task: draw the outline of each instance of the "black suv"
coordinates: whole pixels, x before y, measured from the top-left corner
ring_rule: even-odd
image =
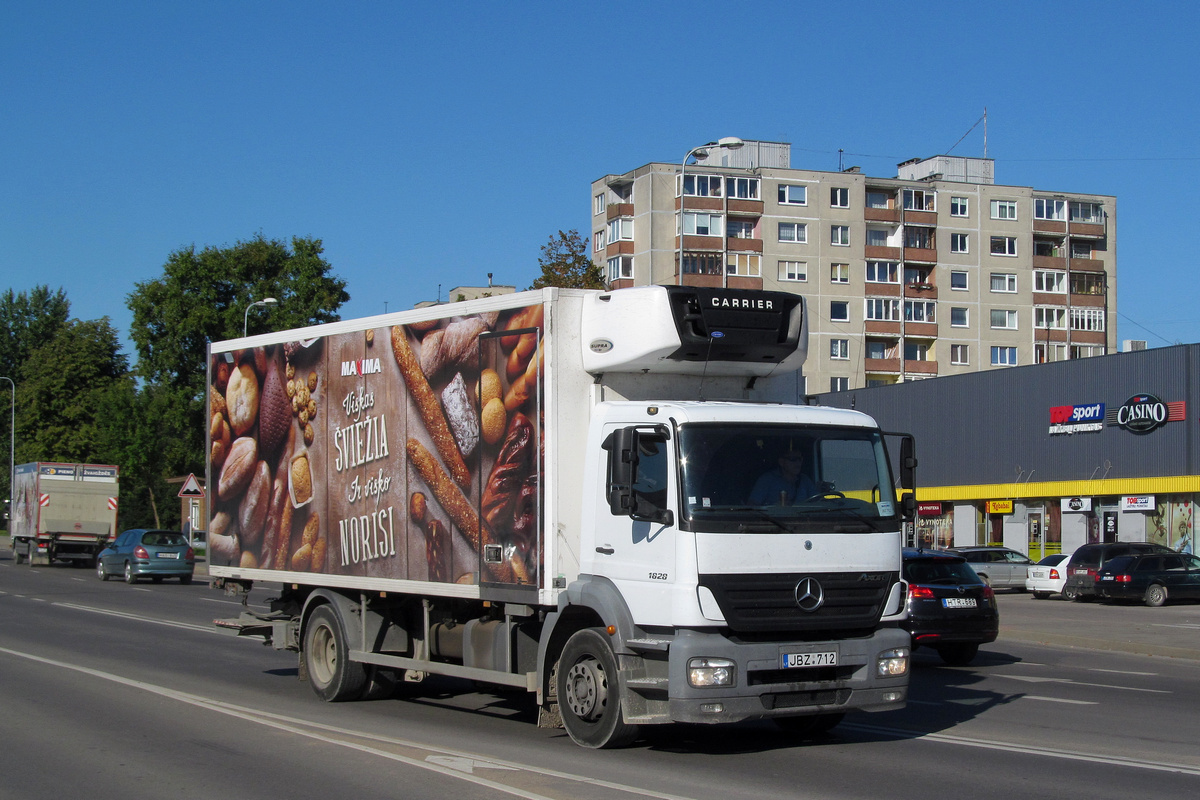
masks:
[[[1118,556],[1137,555],[1148,553],[1172,553],[1170,549],[1159,544],[1147,543],[1116,542],[1108,543],[1086,544],[1075,550],[1066,565],[1067,579],[1062,592],[1064,598],[1068,600],[1091,600],[1098,596],[1096,585],[1097,576],[1102,567],[1110,560]]]
[[[980,644],[994,641],[998,636],[999,614],[992,588],[984,583],[963,557],[942,551],[904,549],[903,554],[903,577],[909,583],[907,604],[908,618],[903,626],[910,632],[912,649],[923,646],[935,649],[948,665],[967,665],[975,658]]]

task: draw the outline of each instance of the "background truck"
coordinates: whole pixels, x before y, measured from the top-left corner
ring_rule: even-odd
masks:
[[[269,614],[245,613],[218,626],[299,652],[300,674],[325,701],[358,699],[434,673],[526,689],[537,697],[540,725],[560,724],[583,747],[612,747],[634,740],[640,725],[771,718],[794,733],[826,729],[851,710],[888,711],[905,703],[910,655],[900,571],[902,525],[916,507],[910,493],[898,500],[883,434],[869,417],[857,412],[799,404],[807,334],[802,298],[782,293],[656,286],[603,292],[551,288],[212,344],[209,351],[209,558],[214,584],[236,593],[263,579],[282,584]],[[912,439],[902,438],[901,484],[912,487]],[[805,477],[785,473],[798,461]]]
[[[34,555],[45,555],[49,561],[62,560],[86,566],[94,566],[96,556],[116,534],[119,468],[108,465],[47,462],[34,462],[16,466],[14,470],[14,506],[11,522],[11,545],[17,564],[27,559],[32,564]]]

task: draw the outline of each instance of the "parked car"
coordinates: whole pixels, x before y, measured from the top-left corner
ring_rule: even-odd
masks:
[[[1096,579],[1099,572],[1110,559],[1120,556],[1148,553],[1170,553],[1175,552],[1164,546],[1150,543],[1124,542],[1087,544],[1076,549],[1067,563],[1067,581],[1063,588],[1063,598],[1070,600],[1090,600],[1096,597]]]
[[[148,576],[156,583],[160,582],[166,577],[178,577],[181,583],[185,585],[191,582],[194,573],[195,555],[184,535],[176,531],[145,529],[131,529],[121,533],[111,545],[102,551],[97,558],[97,574],[100,580],[105,581],[114,576],[120,576],[129,584],[135,583],[139,577]]]
[[[1140,599],[1148,606],[1157,607],[1172,599],[1200,599],[1200,559],[1193,555],[1178,553],[1154,553],[1148,554],[1119,556],[1111,559],[1099,570],[1096,580],[1096,589],[1103,599]]]
[[[1024,591],[1028,567],[1034,564],[1026,555],[1009,548],[994,546],[951,547],[948,551],[964,557],[983,581],[994,589],[1012,589]]]
[[[1061,593],[1067,579],[1066,563],[1071,555],[1061,553],[1046,556],[1035,564],[1028,567],[1025,585],[1026,590],[1032,593],[1034,599],[1046,599],[1052,594]]]
[[[912,636],[912,648],[929,647],[936,650],[948,665],[967,665],[975,658],[980,644],[993,642],[998,636],[999,614],[993,589],[984,583],[963,557],[943,551],[904,549],[903,554],[903,575],[909,585],[907,602],[908,616],[905,626]]]

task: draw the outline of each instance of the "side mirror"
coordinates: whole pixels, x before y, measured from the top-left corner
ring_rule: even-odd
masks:
[[[915,489],[916,485],[915,478],[915,469],[918,463],[915,457],[915,446],[914,439],[910,436],[902,436],[901,441],[899,465],[901,487],[907,489]]]
[[[608,483],[606,493],[611,513],[615,516],[629,516],[633,511],[632,487],[638,461],[638,434],[636,428],[622,428],[614,431],[605,441],[604,448],[609,451]]]
[[[905,492],[900,499],[900,509],[902,517],[910,522],[915,519],[917,508],[917,504],[914,493],[910,492]]]

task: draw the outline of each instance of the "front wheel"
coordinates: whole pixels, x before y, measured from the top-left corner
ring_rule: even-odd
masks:
[[[1166,602],[1168,595],[1166,587],[1159,584],[1151,584],[1146,590],[1144,597],[1144,604],[1150,607],[1161,607]]]
[[[335,702],[358,699],[362,694],[367,678],[366,670],[361,663],[350,661],[348,641],[336,610],[327,605],[322,605],[312,612],[305,630],[304,645],[302,654],[310,683],[315,693],[326,702]]]
[[[629,744],[637,738],[638,727],[624,722],[622,715],[616,660],[608,640],[599,629],[584,629],[574,633],[567,641],[560,658],[556,676],[557,698],[564,727],[573,741],[586,748],[614,748]]]

